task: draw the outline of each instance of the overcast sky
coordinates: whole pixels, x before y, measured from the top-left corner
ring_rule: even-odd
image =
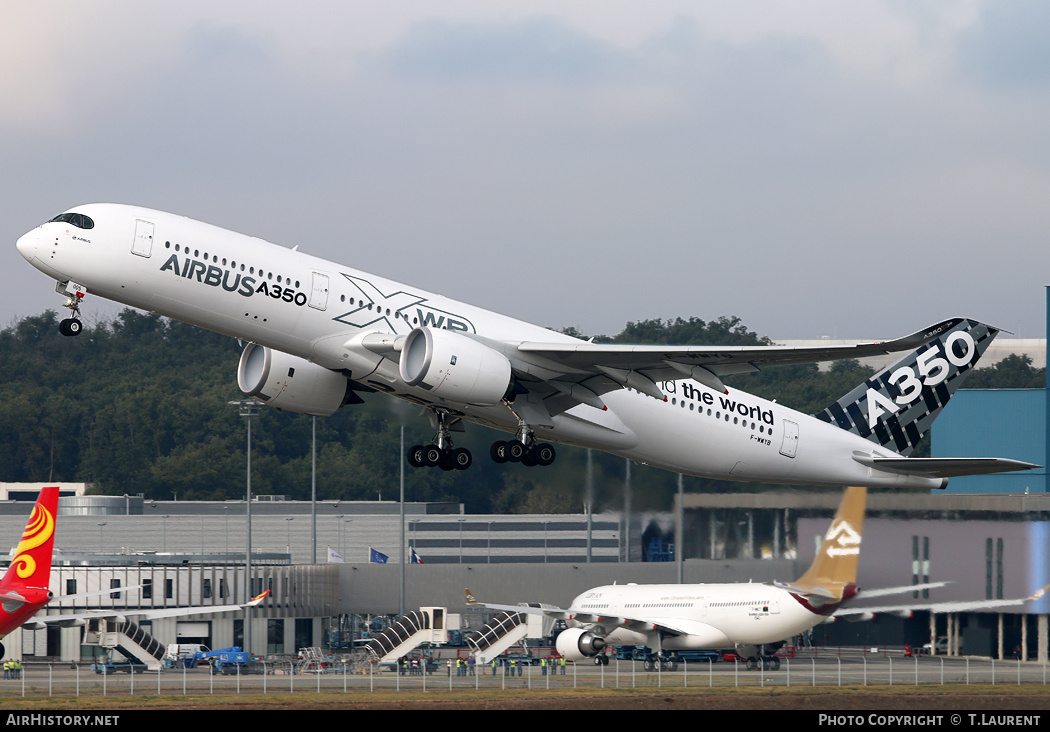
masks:
[[[191,216],[546,326],[614,335],[631,319],[738,315],[750,329],[775,338],[881,338],[902,335],[947,316],[972,316],[1026,337],[1044,337],[1044,287],[1050,278],[1050,4],[1041,0],[788,2],[667,1],[519,2],[96,2],[0,3],[0,327],[62,303],[51,282],[21,259],[13,245],[19,235],[77,203],[130,202]],[[116,310],[89,296],[84,315]]]

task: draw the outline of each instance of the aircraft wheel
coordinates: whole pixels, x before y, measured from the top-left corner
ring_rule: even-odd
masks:
[[[548,466],[554,462],[556,455],[554,447],[548,443],[541,443],[536,447],[534,452],[537,465]]]
[[[490,448],[490,456],[493,461],[500,464],[508,462],[507,449],[507,443],[503,441],[495,441]]]
[[[644,671],[653,671],[655,667],[655,664],[652,658],[646,658],[644,662]]]
[[[452,463],[456,470],[467,470],[472,464],[472,456],[469,450],[465,448],[458,448],[452,454]]]
[[[506,449],[507,459],[512,462],[519,462],[528,452],[524,444],[518,440],[511,440],[506,443]]]
[[[520,461],[523,466],[529,467],[537,466],[538,462],[534,452],[530,450],[527,450],[522,457]]]
[[[456,466],[453,460],[453,454],[450,450],[442,453],[441,457],[437,465],[444,471],[451,471],[456,469]]]
[[[431,444],[424,448],[424,462],[426,466],[431,467],[438,466],[443,458],[443,451],[435,445]]]
[[[425,449],[423,445],[415,445],[407,452],[407,459],[411,467],[417,468],[425,466]]]
[[[60,321],[59,328],[61,334],[65,336],[76,336],[80,334],[83,327],[81,321],[75,318],[67,318]]]
[[[771,657],[771,670],[776,671],[780,670],[780,661],[779,657]]]
[[[746,662],[746,669],[750,671],[756,670],[757,666],[757,661],[755,657],[749,657]]]

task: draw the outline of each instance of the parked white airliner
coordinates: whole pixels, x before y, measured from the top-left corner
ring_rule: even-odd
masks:
[[[753,667],[758,663],[777,669],[780,661],[772,654],[786,640],[834,617],[857,616],[864,620],[872,614],[918,610],[956,611],[1015,605],[1039,599],[1048,588],[1044,587],[1028,598],[890,606],[855,609],[842,607],[853,598],[885,596],[944,586],[946,581],[861,591],[856,583],[867,491],[864,487],[848,487],[810,568],[793,583],[645,584],[610,585],[592,588],[575,597],[566,609],[542,605],[498,605],[478,601],[467,588],[467,604],[514,613],[539,614],[565,621],[572,626],[558,634],[555,644],[560,655],[576,662],[590,657],[608,663],[603,649],[616,645],[644,645],[654,653],[650,661],[668,662],[666,651],[709,649],[735,649]]]
[[[245,340],[237,383],[247,395],[282,410],[328,416],[342,405],[361,401],[356,390],[382,391],[423,406],[436,429],[433,444],[411,448],[409,462],[451,470],[470,467],[472,454],[453,445],[451,437],[467,420],[514,434],[515,439],[493,443],[492,459],[544,465],[554,460],[553,442],[594,448],[673,471],[712,478],[797,484],[945,487],[948,476],[1033,468],[1030,463],[992,458],[915,459],[906,457],[998,331],[974,320],[949,319],[906,337],[883,343],[824,348],[602,345],[573,338],[303,253],[176,215],[128,205],[96,204],[73,207],[19,238],[17,248],[32,265],[57,281],[71,314],[59,327],[66,336],[81,332],[80,305],[89,293]],[[825,361],[912,350],[909,356],[814,417],[738,390],[726,389],[721,377],[773,364]]]

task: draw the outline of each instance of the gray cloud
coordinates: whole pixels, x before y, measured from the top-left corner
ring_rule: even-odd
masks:
[[[493,13],[464,4],[367,14],[358,5],[332,6],[301,18],[275,7],[247,15],[195,6],[165,8],[161,19],[133,9],[117,23],[91,18],[72,36],[35,34],[22,77],[0,76],[0,92],[13,103],[0,111],[1,235],[0,263],[8,293],[3,321],[61,304],[51,285],[19,259],[12,242],[28,228],[79,202],[111,200],[148,205],[202,219],[546,325],[613,334],[629,319],[737,314],[754,330],[777,337],[885,337],[906,332],[950,314],[977,317],[1030,337],[1042,336],[1049,167],[1044,141],[1050,113],[1038,95],[1003,94],[987,69],[1014,36],[1023,47],[1031,31],[992,19],[997,9],[946,18],[941,5],[870,2],[857,6],[875,17],[853,27],[830,5],[777,18],[777,3],[750,12],[716,3],[677,5],[657,22],[651,5],[635,24],[552,5]],[[125,26],[156,28],[153,37],[120,54],[87,50],[127,44]],[[64,78],[81,94],[41,95]],[[55,48],[36,56],[41,37]]]

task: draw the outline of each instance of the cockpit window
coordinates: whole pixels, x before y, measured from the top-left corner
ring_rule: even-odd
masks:
[[[63,222],[68,223],[82,229],[92,229],[94,225],[93,219],[83,214],[67,212],[59,215],[52,219],[51,222]]]

